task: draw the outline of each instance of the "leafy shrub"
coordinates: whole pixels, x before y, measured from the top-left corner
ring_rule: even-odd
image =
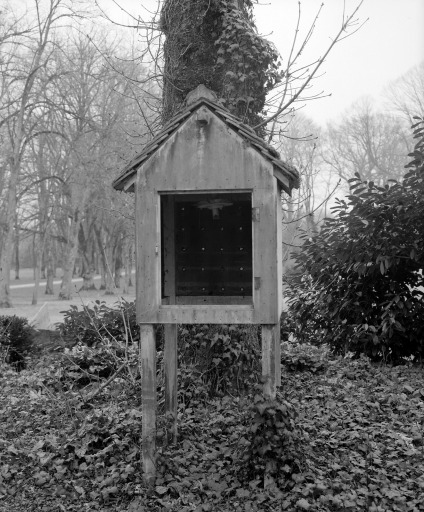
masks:
[[[412,168],[401,182],[392,181],[383,187],[377,186],[372,182],[364,181],[358,175],[350,181],[352,193],[344,200],[339,200],[334,209],[335,218],[326,220],[320,233],[311,238],[306,238],[301,252],[295,256],[300,272],[293,280],[290,301],[290,314],[296,321],[299,327],[297,337],[309,341],[315,338],[330,344],[335,351],[341,353],[351,351],[356,354],[363,353],[375,358],[398,360],[403,357],[414,356],[420,358],[424,357],[424,305],[423,296],[424,276],[424,225],[422,218],[424,207],[424,119],[415,125],[416,144],[412,162],[407,166]]]
[[[34,345],[34,337],[35,331],[28,323],[28,319],[15,316],[0,316],[0,347],[4,353],[6,362],[14,366],[16,370],[20,371],[26,367],[25,358],[28,356]]]
[[[246,438],[245,447],[239,466],[240,479],[246,482],[259,481],[260,486],[277,485],[280,489],[290,484],[286,483],[293,474],[299,473],[301,463],[300,452],[298,448],[299,437],[295,425],[296,412],[293,406],[287,401],[280,398],[273,400],[264,398],[262,390],[258,388],[258,392],[254,397],[250,413],[251,421]]]
[[[230,325],[183,325],[178,328],[179,348],[179,389],[180,399],[186,406],[193,400],[203,401],[208,397],[221,396],[229,390],[236,392],[242,392],[259,379],[260,343],[257,327]],[[124,302],[118,308],[109,308],[104,302],[96,301],[93,307],[84,307],[81,311],[75,306],[64,312],[64,322],[58,326],[60,334],[77,344],[75,351],[67,354],[70,361],[69,371],[73,372],[81,385],[86,385],[87,381],[83,374],[91,367],[101,376],[111,373],[116,366],[114,360],[117,351],[125,349],[139,341],[139,327],[136,320],[135,303]],[[156,343],[159,364],[162,357],[163,343],[163,326],[158,326],[156,333]],[[115,344],[115,352],[111,349],[110,344]],[[159,372],[159,385],[163,379]]]
[[[67,381],[67,384],[72,386],[83,387],[94,381],[107,378],[117,370],[120,361],[119,357],[121,354],[110,347],[99,345],[96,347],[88,347],[79,343],[70,349],[65,349],[65,357],[61,360],[62,381]]]
[[[260,349],[257,328],[248,326],[228,325],[187,325],[180,328],[180,363],[187,365],[186,370],[185,377],[189,380],[187,384],[181,383],[182,389],[190,387],[190,381],[196,380],[197,386],[206,385],[210,396],[222,396],[229,390],[241,392],[253,383],[258,381],[259,375]],[[191,368],[192,375],[188,372],[187,368]]]
[[[64,321],[58,325],[58,330],[64,337],[73,339],[76,342],[80,342],[90,347],[102,342],[104,338],[132,343],[139,340],[139,330],[136,319],[135,302],[128,302],[124,300],[113,308],[108,307],[104,301],[96,300],[92,307],[85,306],[80,310],[76,305],[71,305],[69,310],[61,312],[64,314]]]
[[[283,342],[281,346],[281,361],[287,369],[294,372],[301,371],[310,371],[314,373],[318,373],[324,371],[328,366],[328,347],[317,347],[308,343],[287,342]]]

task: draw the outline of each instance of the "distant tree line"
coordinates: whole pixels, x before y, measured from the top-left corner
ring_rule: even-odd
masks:
[[[31,240],[36,285],[33,300],[37,303],[38,289],[42,269],[47,279],[46,293],[53,294],[53,280],[57,266],[62,268],[61,299],[70,298],[72,293],[71,280],[75,272],[85,277],[84,287],[92,287],[93,271],[100,272],[106,293],[111,293],[122,272],[127,270],[124,288],[128,287],[134,249],[132,211],[132,198],[113,192],[110,183],[117,172],[150,135],[147,125],[155,115],[145,102],[146,95],[153,97],[158,93],[152,88],[138,88],[146,72],[139,60],[134,59],[129,46],[107,32],[79,20],[88,13],[71,11],[64,0],[54,0],[50,4],[36,1],[36,17],[5,10],[1,13],[0,46],[0,137],[2,150],[0,156],[0,307],[10,307],[9,277],[12,264],[19,270],[19,249],[24,238]]]

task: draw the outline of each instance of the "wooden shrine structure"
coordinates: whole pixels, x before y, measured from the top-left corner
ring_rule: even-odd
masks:
[[[279,154],[219,103],[213,92],[201,84],[187,96],[185,109],[175,116],[125,168],[113,183],[114,189],[135,193],[136,213],[136,308],[141,337],[143,469],[146,483],[155,478],[156,400],[156,368],[155,325],[164,323],[165,409],[174,416],[173,439],[177,433],[177,324],[257,324],[262,326],[262,372],[264,379],[264,394],[275,398],[276,388],[281,382],[279,321],[282,310],[282,219],[281,192],[289,193],[300,184],[296,169],[279,159]]]

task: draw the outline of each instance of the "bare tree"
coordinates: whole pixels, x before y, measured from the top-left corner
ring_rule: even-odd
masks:
[[[156,96],[151,106],[162,113],[162,121],[166,120],[180,108],[188,92],[201,83],[214,90],[227,108],[250,125],[270,142],[274,140],[279,123],[284,120],[284,116],[302,106],[308,101],[322,97],[323,93],[311,94],[310,89],[328,56],[336,45],[359,30],[363,23],[357,18],[363,0],[358,0],[349,13],[343,3],[341,9],[341,22],[330,38],[330,42],[312,62],[303,62],[303,56],[316,27],[324,4],[318,6],[315,18],[301,37],[302,6],[299,1],[298,19],[291,46],[281,58],[273,45],[258,34],[254,21],[254,5],[256,0],[166,0],[157,3],[157,10],[152,14],[141,6],[140,12],[133,15],[133,28],[138,30],[141,48],[139,57],[150,68],[150,74],[138,84],[143,87],[148,83],[154,83],[156,89],[162,90],[163,101],[161,106]],[[123,3],[118,0],[116,4],[124,11]],[[96,0],[97,5],[102,5],[101,0]]]
[[[357,172],[363,178],[381,185],[389,179],[399,178],[403,173],[404,166],[411,142],[408,134],[405,130],[402,122],[395,116],[374,111],[369,101],[365,99],[353,105],[350,111],[344,115],[341,122],[336,125],[328,127],[323,158],[327,165],[346,183]]]
[[[386,95],[388,99],[388,110],[402,114],[408,123],[408,127],[414,123],[413,117],[416,116],[424,117],[424,60],[412,69],[389,85],[387,89]]]
[[[53,49],[55,28],[61,21],[73,17],[77,14],[70,9],[65,0],[34,0],[35,22],[30,18],[14,19],[3,33],[0,42],[5,60],[0,63],[1,67],[0,74],[2,78],[0,113],[0,127],[7,138],[6,147],[8,151],[4,161],[3,182],[5,193],[2,199],[4,202],[1,228],[2,242],[0,257],[0,307],[12,307],[9,291],[10,272],[17,204],[17,192],[23,159],[30,140],[39,135],[38,126],[34,118],[37,114],[41,95],[46,77],[44,72]]]

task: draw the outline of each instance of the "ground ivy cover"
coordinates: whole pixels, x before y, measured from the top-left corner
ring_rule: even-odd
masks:
[[[302,371],[291,366],[283,366],[283,384],[277,403],[292,405],[295,412],[294,456],[278,468],[278,475],[268,467],[246,470],[250,455],[249,438],[252,434],[252,405],[257,395],[255,389],[241,397],[227,395],[218,399],[195,402],[179,412],[179,444],[173,447],[162,446],[166,435],[166,420],[159,420],[158,478],[154,490],[145,490],[141,480],[139,437],[141,427],[139,381],[118,377],[88,402],[86,397],[99,388],[100,382],[93,381],[88,389],[72,385],[72,367],[67,374],[54,358],[41,358],[19,374],[4,364],[0,370],[0,511],[163,511],[343,511],[424,511],[424,378],[422,366],[388,366],[371,364],[368,359],[332,359],[328,356],[318,371]],[[259,400],[257,409],[278,415],[278,406],[266,408]],[[266,441],[257,450],[267,453]],[[265,468],[265,477],[257,476]]]

